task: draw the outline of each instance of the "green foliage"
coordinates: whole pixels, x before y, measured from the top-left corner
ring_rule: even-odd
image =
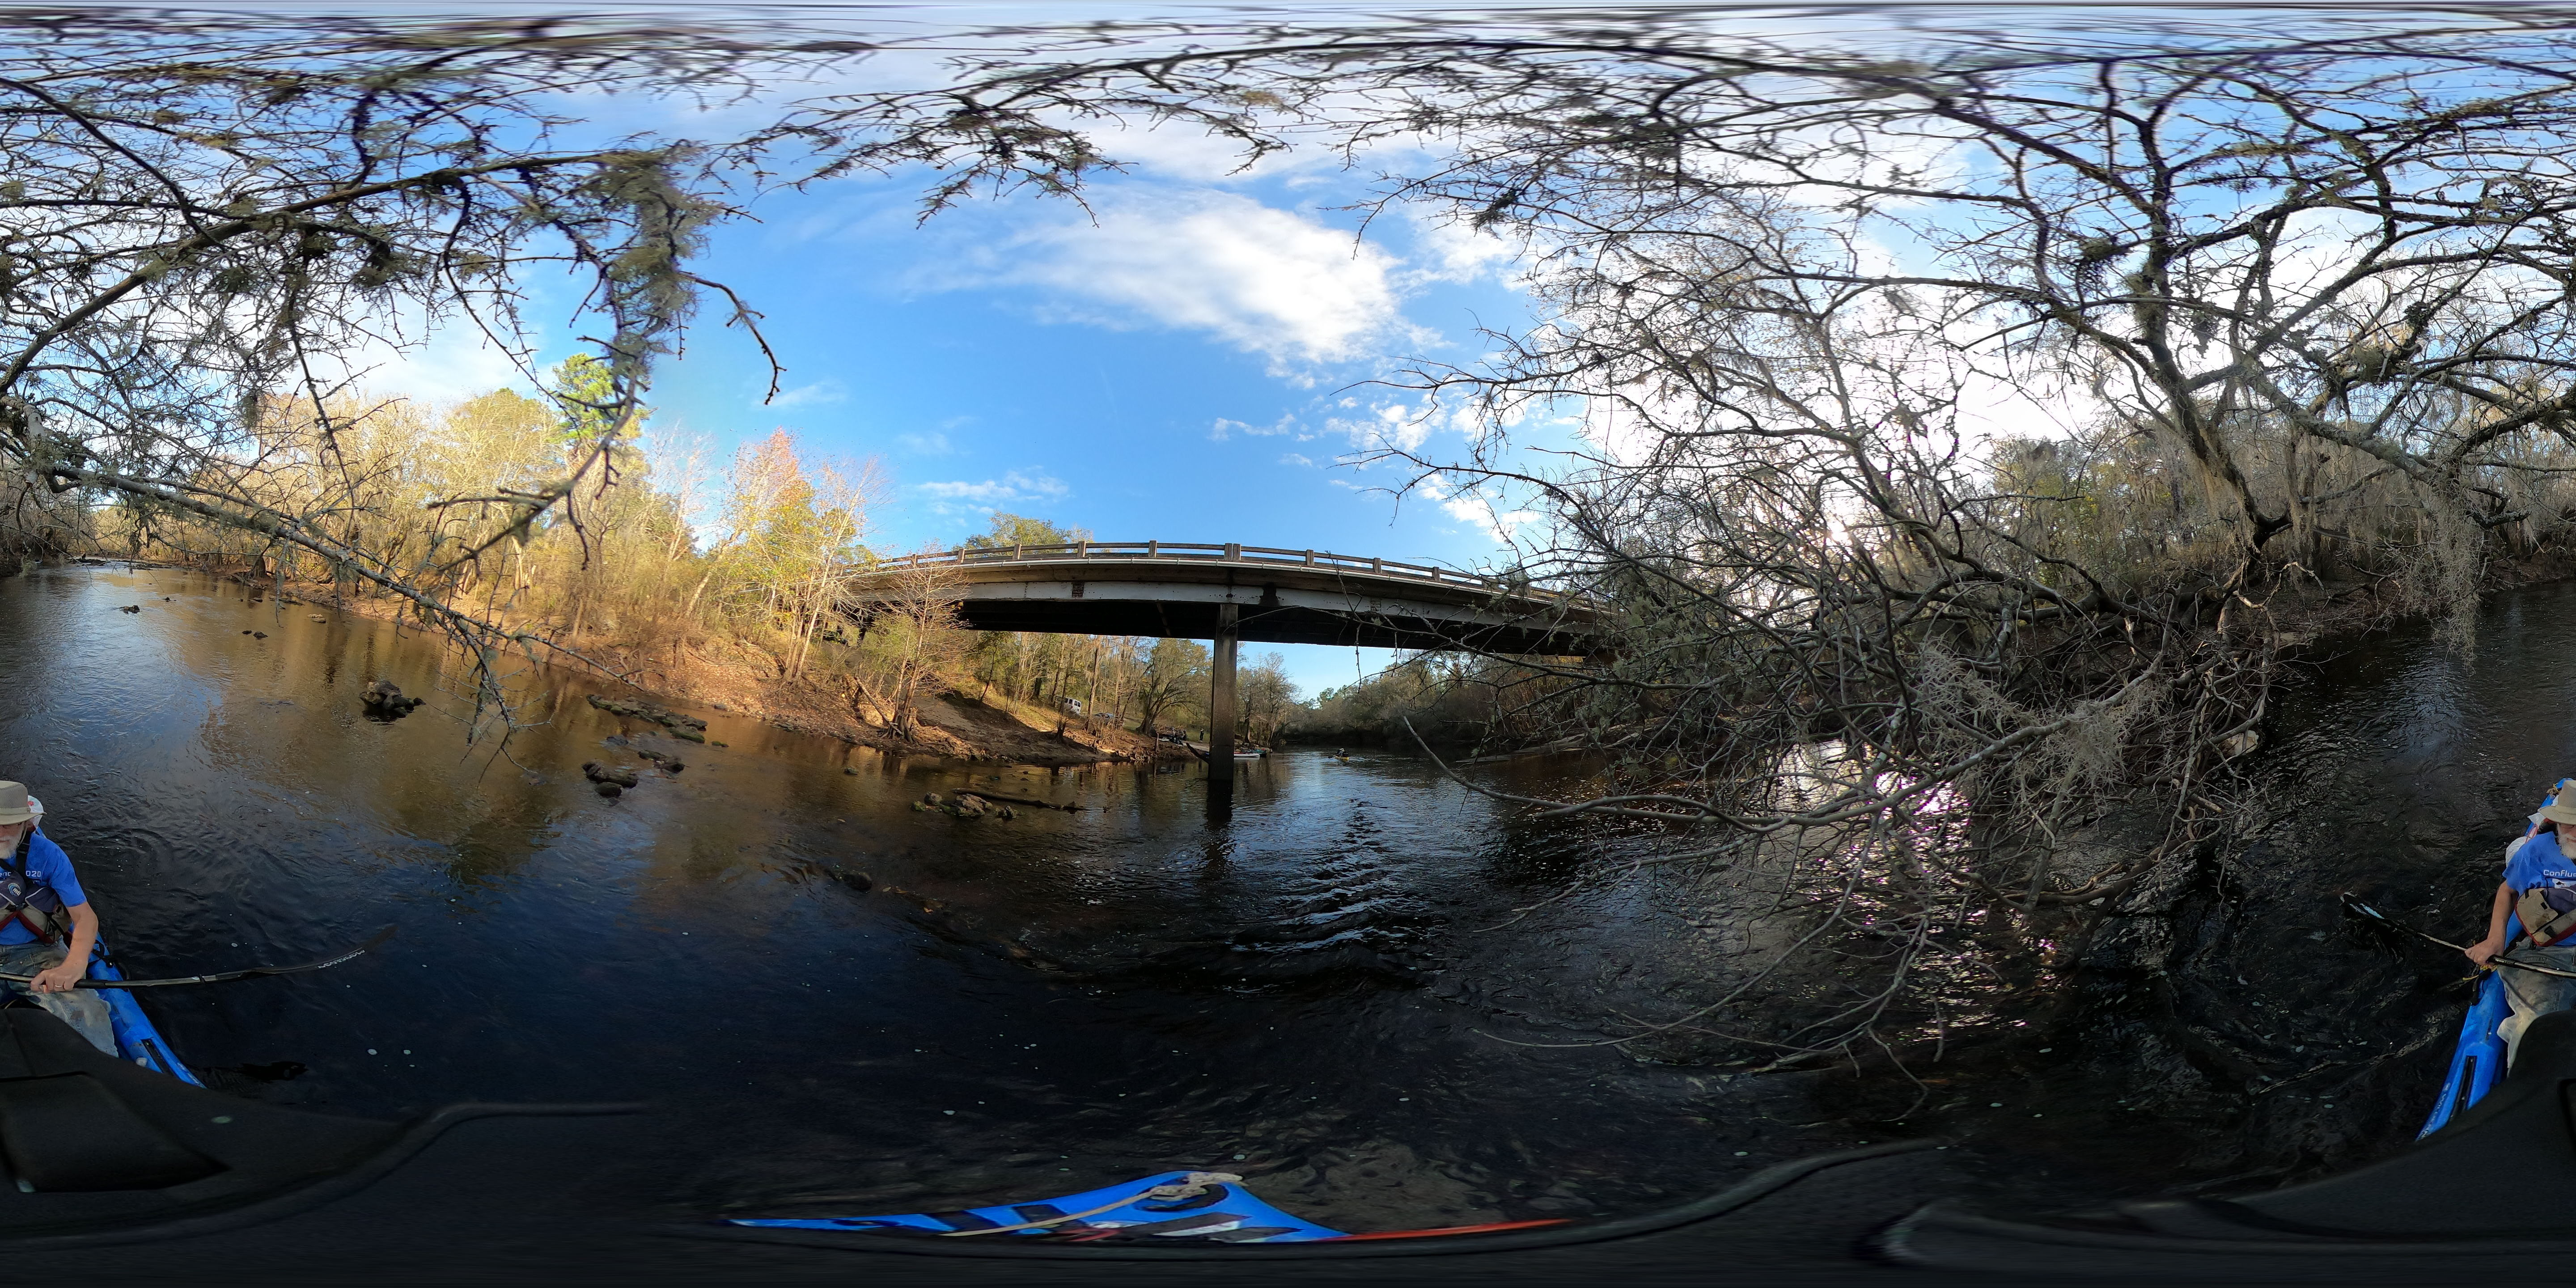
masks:
[[[1474,746],[1508,751],[1561,736],[1568,709],[1545,700],[1563,686],[1559,679],[1513,659],[1458,653],[1420,653],[1401,657],[1389,667],[1345,685],[1325,689],[1310,702],[1293,704],[1282,714],[1280,734],[1305,741],[1379,742],[1410,748],[1415,733],[1437,746]]]
[[[1237,691],[1238,705],[1237,737],[1255,746],[1273,743],[1283,725],[1300,710],[1297,687],[1287,678],[1285,657],[1272,651],[1239,670]]]
[[[1208,647],[1192,640],[1163,638],[1154,640],[1144,656],[1135,691],[1139,733],[1153,733],[1166,720],[1195,710],[1203,715],[1211,658]]]
[[[1087,530],[1062,528],[1042,519],[997,512],[992,515],[988,532],[968,537],[963,544],[968,548],[985,549],[1069,544],[1090,538]]]
[[[641,421],[647,412],[625,408],[608,363],[590,354],[577,354],[564,360],[550,375],[545,388],[558,410],[558,438],[567,448],[615,438],[626,425]]]

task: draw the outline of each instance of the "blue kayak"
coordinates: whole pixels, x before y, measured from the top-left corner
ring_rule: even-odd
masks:
[[[1256,1198],[1231,1174],[1175,1171],[1112,1186],[1039,1201],[940,1212],[811,1219],[734,1219],[727,1223],[745,1227],[878,1232],[959,1238],[1052,1236],[1059,1241],[1171,1239],[1233,1243],[1285,1243],[1344,1238],[1343,1233],[1294,1217]]]
[[[2419,1140],[2443,1128],[2462,1112],[2482,1098],[2504,1077],[2507,1047],[2496,1031],[2510,1014],[2500,972],[2490,970],[2480,980],[2474,1002],[2465,1016],[2442,1089],[2419,1135]],[[2542,801],[2544,808],[2576,780],[2563,778]],[[2507,942],[2523,933],[2518,918],[2509,913],[2506,928]],[[2516,846],[2537,832],[2539,819],[2535,812]]]
[[[122,989],[99,989],[92,992],[106,1003],[118,1055],[135,1064],[173,1077],[189,1085],[202,1086],[202,1082],[173,1055],[170,1046],[130,991]],[[120,980],[125,978],[103,940],[94,945],[87,977],[96,980]],[[20,999],[25,1005],[36,1005],[32,1000]]]
[[[106,1001],[110,1012],[112,1032],[121,1057],[143,1067],[170,1075],[189,1085],[202,1086],[202,1082],[175,1058],[165,1040],[128,989],[93,990]],[[126,978],[115,963],[113,954],[102,937],[94,943],[87,978],[101,980],[121,980]],[[31,796],[29,800],[39,831],[44,817],[43,803]]]
[[[122,1057],[138,1065],[169,1075],[189,1085],[203,1086],[202,1082],[173,1055],[168,1044],[129,989],[94,990],[108,1003],[112,1030]],[[102,940],[93,949],[88,978],[101,980],[120,980],[125,978]]]

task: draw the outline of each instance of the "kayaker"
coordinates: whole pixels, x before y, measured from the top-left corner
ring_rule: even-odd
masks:
[[[64,1021],[102,1051],[117,1054],[108,1005],[96,992],[75,988],[85,975],[99,928],[98,916],[80,887],[67,854],[37,828],[37,810],[23,783],[0,782],[0,853],[9,856],[0,863],[0,972],[35,976],[29,985],[0,979],[0,999],[23,995]]]
[[[2513,847],[2493,901],[2486,937],[2464,950],[2471,961],[2482,968],[2507,950],[2506,929],[2508,918],[2520,912],[2533,914],[2525,920],[2557,919],[2539,909],[2562,904],[2576,909],[2576,798],[2571,791],[2540,810],[2538,830]],[[2523,1030],[2535,1016],[2569,1007],[2576,999],[2576,979],[2508,969],[2500,972],[2511,1014],[2498,1026],[2497,1035],[2506,1043],[2508,1068]],[[2576,972],[2576,927],[2561,925],[2555,943],[2533,944],[2528,924],[2522,941],[2512,947],[2509,959]],[[2539,892],[2539,900],[2526,900],[2525,895]]]

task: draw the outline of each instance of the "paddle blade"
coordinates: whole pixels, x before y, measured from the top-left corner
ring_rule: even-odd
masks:
[[[281,968],[274,968],[266,973],[289,973],[325,969],[342,964],[380,948],[395,937],[398,929],[397,925],[388,924],[365,942],[333,957],[305,965]]]

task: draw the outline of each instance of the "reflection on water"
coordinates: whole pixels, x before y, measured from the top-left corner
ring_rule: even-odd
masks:
[[[1774,1123],[1711,1120],[1703,1080],[1603,1051],[1505,1046],[1483,1030],[1576,1036],[1628,970],[1618,942],[1667,932],[1634,896],[1577,911],[1544,933],[1474,934],[1561,885],[1582,856],[1548,835],[1520,837],[1482,800],[1398,757],[1341,765],[1318,753],[1286,753],[1246,769],[1229,802],[1212,803],[1196,769],[1053,771],[911,762],[709,713],[714,749],[590,708],[577,684],[549,696],[552,719],[496,749],[464,745],[431,643],[380,621],[310,615],[189,574],[113,568],[48,571],[0,583],[0,679],[11,694],[6,770],[42,794],[132,970],[150,974],[311,957],[392,921],[403,934],[383,955],[319,976],[175,992],[154,1002],[180,1053],[255,1095],[381,1114],[463,1099],[652,1100],[686,1157],[663,1181],[672,1212],[873,1208],[1087,1186],[1169,1167],[1223,1165],[1313,1218],[1359,1228],[1633,1208],[1701,1187],[1756,1162]],[[971,822],[910,808],[921,793],[969,786],[1084,805]],[[365,719],[358,690],[381,676],[432,702],[399,723]],[[586,759],[636,766],[643,783],[612,802],[580,776]],[[650,769],[638,749],[678,756],[677,775]]]
[[[709,713],[715,749],[596,711],[569,682],[504,754],[464,745],[431,643],[380,621],[330,619],[182,573],[71,568],[0,581],[0,651],[8,772],[41,794],[132,970],[154,975],[314,957],[392,921],[403,933],[385,953],[323,975],[175,991],[152,1002],[182,1055],[246,1094],[379,1115],[469,1099],[652,1101],[668,1152],[649,1173],[670,1214],[892,1210],[1076,1189],[1176,1167],[1222,1166],[1309,1218],[1353,1229],[1638,1209],[1711,1188],[1750,1166],[1875,1138],[1940,1133],[2024,1196],[2069,1198],[2213,1180],[2240,1188],[2362,1159],[2400,1144],[2419,1122],[2461,1002],[2460,965],[2431,950],[2390,950],[2337,920],[2338,889],[2435,926],[2465,929],[2484,906],[2503,843],[2546,780],[2576,770],[2576,650],[2549,629],[2576,588],[2530,590],[2492,610],[2474,668],[2418,639],[2381,640],[2335,661],[2286,699],[2251,840],[2176,866],[2115,916],[2069,925],[2059,958],[2074,986],[2000,994],[1962,957],[1955,1017],[1999,1005],[1908,1079],[1829,1068],[1743,1079],[1590,1044],[1620,1016],[1682,1016],[1771,950],[1761,928],[1725,914],[1724,874],[1636,863],[1651,838],[1521,824],[1410,759],[1290,752],[1246,768],[1230,799],[1212,801],[1197,769],[1039,770],[907,761]],[[975,787],[1085,806],[974,822],[911,808],[921,793]],[[358,689],[382,676],[432,704],[393,724],[364,718]],[[612,802],[581,777],[588,759],[636,767],[642,785]],[[1564,791],[1562,767],[1489,768],[1517,792]],[[648,748],[686,762],[676,775],[648,767]]]

